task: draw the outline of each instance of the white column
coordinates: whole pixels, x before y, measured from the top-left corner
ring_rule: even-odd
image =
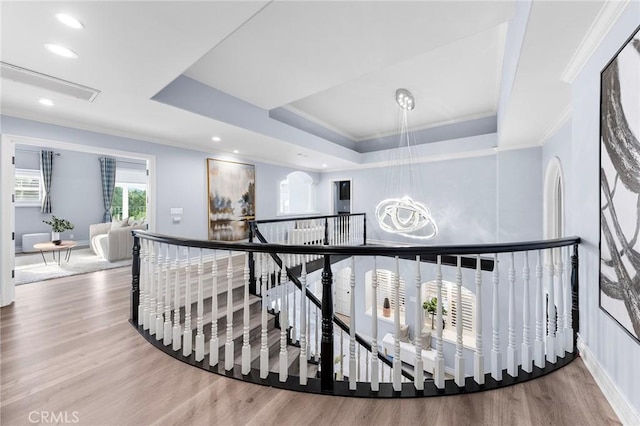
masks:
[[[163,344],[166,346],[170,345],[172,341],[172,333],[171,310],[171,293],[170,260],[170,251],[168,243],[166,246],[166,253],[164,266],[165,276],[165,283],[166,281],[165,290],[164,329],[163,334]]]
[[[493,282],[492,331],[492,340],[491,363],[492,370],[491,373],[493,378],[497,381],[502,381],[502,355],[500,345],[500,337],[499,300],[499,281],[498,260],[498,256],[497,252],[494,256],[494,267],[492,276]]]
[[[157,284],[157,276],[155,271],[157,258],[156,257],[156,242],[149,242],[149,272],[148,276],[149,284],[149,300],[148,317],[146,325],[151,335],[155,335],[156,317],[156,298],[157,292],[156,288]]]
[[[555,266],[555,270],[558,277],[558,292],[557,315],[558,320],[556,338],[556,352],[558,356],[564,358],[565,354],[565,344],[564,331],[565,327],[564,296],[564,283],[563,264],[561,248],[553,250],[557,252],[557,262]]]
[[[513,377],[517,377],[518,373],[518,355],[516,347],[515,334],[515,273],[515,268],[514,253],[510,252],[510,262],[508,274],[509,285],[508,328],[507,366],[507,373]]]
[[[218,318],[219,314],[218,309],[218,281],[217,277],[218,273],[217,256],[215,249],[213,252],[212,269],[211,275],[212,281],[212,300],[211,333],[209,355],[209,362],[210,366],[214,366],[218,364],[219,360],[219,349],[220,349],[218,333]]]
[[[521,348],[522,356],[521,362],[523,371],[530,373],[532,370],[532,351],[530,339],[530,291],[529,287],[530,273],[528,255],[528,251],[524,251],[523,283],[523,339]]]
[[[377,260],[375,256],[373,258],[372,285],[372,321],[371,326],[372,332],[371,353],[372,351],[371,362],[371,391],[379,391],[379,371],[378,348],[378,326],[377,307],[378,309],[377,300],[377,268],[376,264]]]
[[[457,290],[456,311],[456,341],[455,364],[455,382],[460,387],[465,387],[465,366],[463,350],[463,339],[462,335],[463,331],[462,296],[461,297],[462,288],[461,256],[457,256],[456,285]]]
[[[204,359],[204,339],[203,326],[204,322],[203,317],[203,300],[204,296],[203,291],[203,261],[202,248],[199,248],[199,255],[197,269],[198,280],[197,297],[197,329],[195,343],[195,360],[199,362]]]
[[[164,307],[163,294],[163,282],[165,267],[163,260],[162,253],[162,246],[160,243],[158,246],[157,261],[157,286],[156,290],[157,292],[156,296],[157,300],[156,311],[156,322],[155,326],[156,330],[156,340],[161,341],[164,336],[164,324],[163,311]]]
[[[179,274],[180,270],[179,265],[179,246],[175,246],[175,257],[172,269],[174,272],[174,314],[172,344],[172,349],[175,351],[179,351],[182,347],[182,341],[180,317],[180,285]]]
[[[570,254],[570,245],[565,248],[566,253],[564,265],[565,273],[565,278],[563,282],[563,288],[565,292],[565,329],[564,333],[565,341],[565,348],[567,352],[572,353],[574,352],[573,343],[573,335],[574,331],[572,327],[572,297],[569,272],[571,263]]]
[[[355,390],[357,385],[355,348],[356,344],[356,339],[355,335],[356,325],[355,296],[355,263],[354,256],[351,256],[351,263],[350,286],[350,334],[349,357],[349,390]]]
[[[420,266],[421,265],[420,256],[416,256],[416,269],[415,284],[416,294],[414,336],[415,355],[414,368],[414,385],[417,390],[424,390],[424,369],[422,355],[422,338],[421,331],[423,326],[422,311],[423,313],[421,285],[422,284]]]
[[[536,366],[544,369],[545,363],[543,333],[543,319],[544,315],[543,292],[543,286],[542,255],[540,250],[537,251],[536,276],[537,280],[536,289],[536,301],[535,305],[536,321],[536,333],[534,345],[534,361]]]
[[[301,284],[300,315],[300,345],[299,368],[300,372],[299,376],[301,385],[305,386],[307,383],[308,365],[307,340],[307,309],[306,305],[307,293],[307,276],[306,263],[303,258],[302,264],[302,268],[300,280]]]
[[[286,276],[285,272],[286,268],[285,261],[287,254],[282,256],[282,262],[279,273],[280,273],[280,298],[281,302],[280,319],[280,326],[281,330],[280,339],[279,370],[279,382],[286,382],[288,375],[288,361],[287,340],[288,318],[287,305],[284,299],[286,296]]]
[[[244,295],[243,318],[243,335],[242,358],[242,374],[245,375],[249,374],[251,367],[251,347],[249,341],[249,324],[250,320],[249,303],[249,253],[245,252],[244,281]]]
[[[436,330],[437,335],[436,348],[436,356],[434,372],[434,383],[437,388],[443,389],[445,385],[444,372],[444,361],[442,335],[443,331],[442,316],[442,279],[441,256],[437,255],[436,280],[437,289]]]
[[[549,256],[550,260],[548,265],[549,283],[547,305],[547,315],[548,325],[546,343],[546,360],[552,363],[556,363],[557,359],[556,346],[556,319],[555,296],[555,274],[553,260],[553,254],[552,250],[549,250]]]
[[[401,391],[402,367],[400,348],[400,304],[399,295],[400,281],[399,258],[397,255],[395,258],[396,267],[394,280],[393,295],[395,305],[394,308],[394,323],[395,327],[394,346],[393,373],[393,387],[395,391]]]
[[[483,320],[482,311],[482,278],[481,259],[480,255],[476,255],[476,273],[475,277],[476,291],[475,327],[476,329],[476,348],[474,356],[474,380],[481,385],[485,383],[484,358],[483,351],[482,324]]]
[[[228,251],[227,274],[227,296],[226,319],[226,330],[225,353],[225,370],[229,371],[229,370],[233,369],[234,363],[234,352],[233,329],[233,281],[232,252]]]
[[[261,325],[261,339],[260,362],[260,377],[263,379],[267,378],[269,371],[269,356],[268,341],[267,322],[268,300],[266,296],[268,285],[268,279],[270,275],[269,262],[269,254],[263,253],[260,255],[262,267],[262,292],[263,296],[262,300]]]
[[[190,276],[191,268],[189,255],[190,253],[190,248],[185,248],[185,269],[186,275],[185,284],[185,321],[183,337],[183,356],[190,356],[192,352],[193,344],[191,320],[191,285]]]

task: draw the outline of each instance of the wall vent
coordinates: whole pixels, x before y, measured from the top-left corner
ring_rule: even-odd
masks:
[[[41,88],[46,90],[93,102],[102,91],[74,83],[24,68],[3,62],[0,62],[0,73],[1,77],[20,83]]]

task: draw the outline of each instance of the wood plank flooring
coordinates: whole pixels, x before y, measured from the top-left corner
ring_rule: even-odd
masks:
[[[16,303],[0,310],[0,424],[5,425],[29,425],[44,419],[43,424],[50,424],[52,413],[80,425],[410,425],[423,424],[436,425],[596,425],[619,424],[618,419],[580,359],[566,367],[543,378],[503,389],[468,395],[421,399],[375,400],[312,395],[273,389],[218,376],[186,365],[153,348],[128,324],[130,269],[122,268],[20,286],[16,288]]]

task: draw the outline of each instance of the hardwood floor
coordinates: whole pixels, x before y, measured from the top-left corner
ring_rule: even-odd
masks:
[[[128,323],[130,269],[122,268],[16,287],[16,303],[0,310],[0,384],[0,424],[5,425],[68,423],[83,425],[242,425],[246,424],[311,425],[479,424],[498,425],[592,425],[619,424],[616,416],[580,359],[545,377],[507,388],[475,394],[448,397],[396,400],[375,400],[311,395],[268,388],[218,376],[181,363],[149,345]]]

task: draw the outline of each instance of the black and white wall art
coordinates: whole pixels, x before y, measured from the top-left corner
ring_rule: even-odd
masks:
[[[638,28],[601,72],[600,135],[600,233],[600,307],[622,326],[640,344],[640,135],[640,33]]]

